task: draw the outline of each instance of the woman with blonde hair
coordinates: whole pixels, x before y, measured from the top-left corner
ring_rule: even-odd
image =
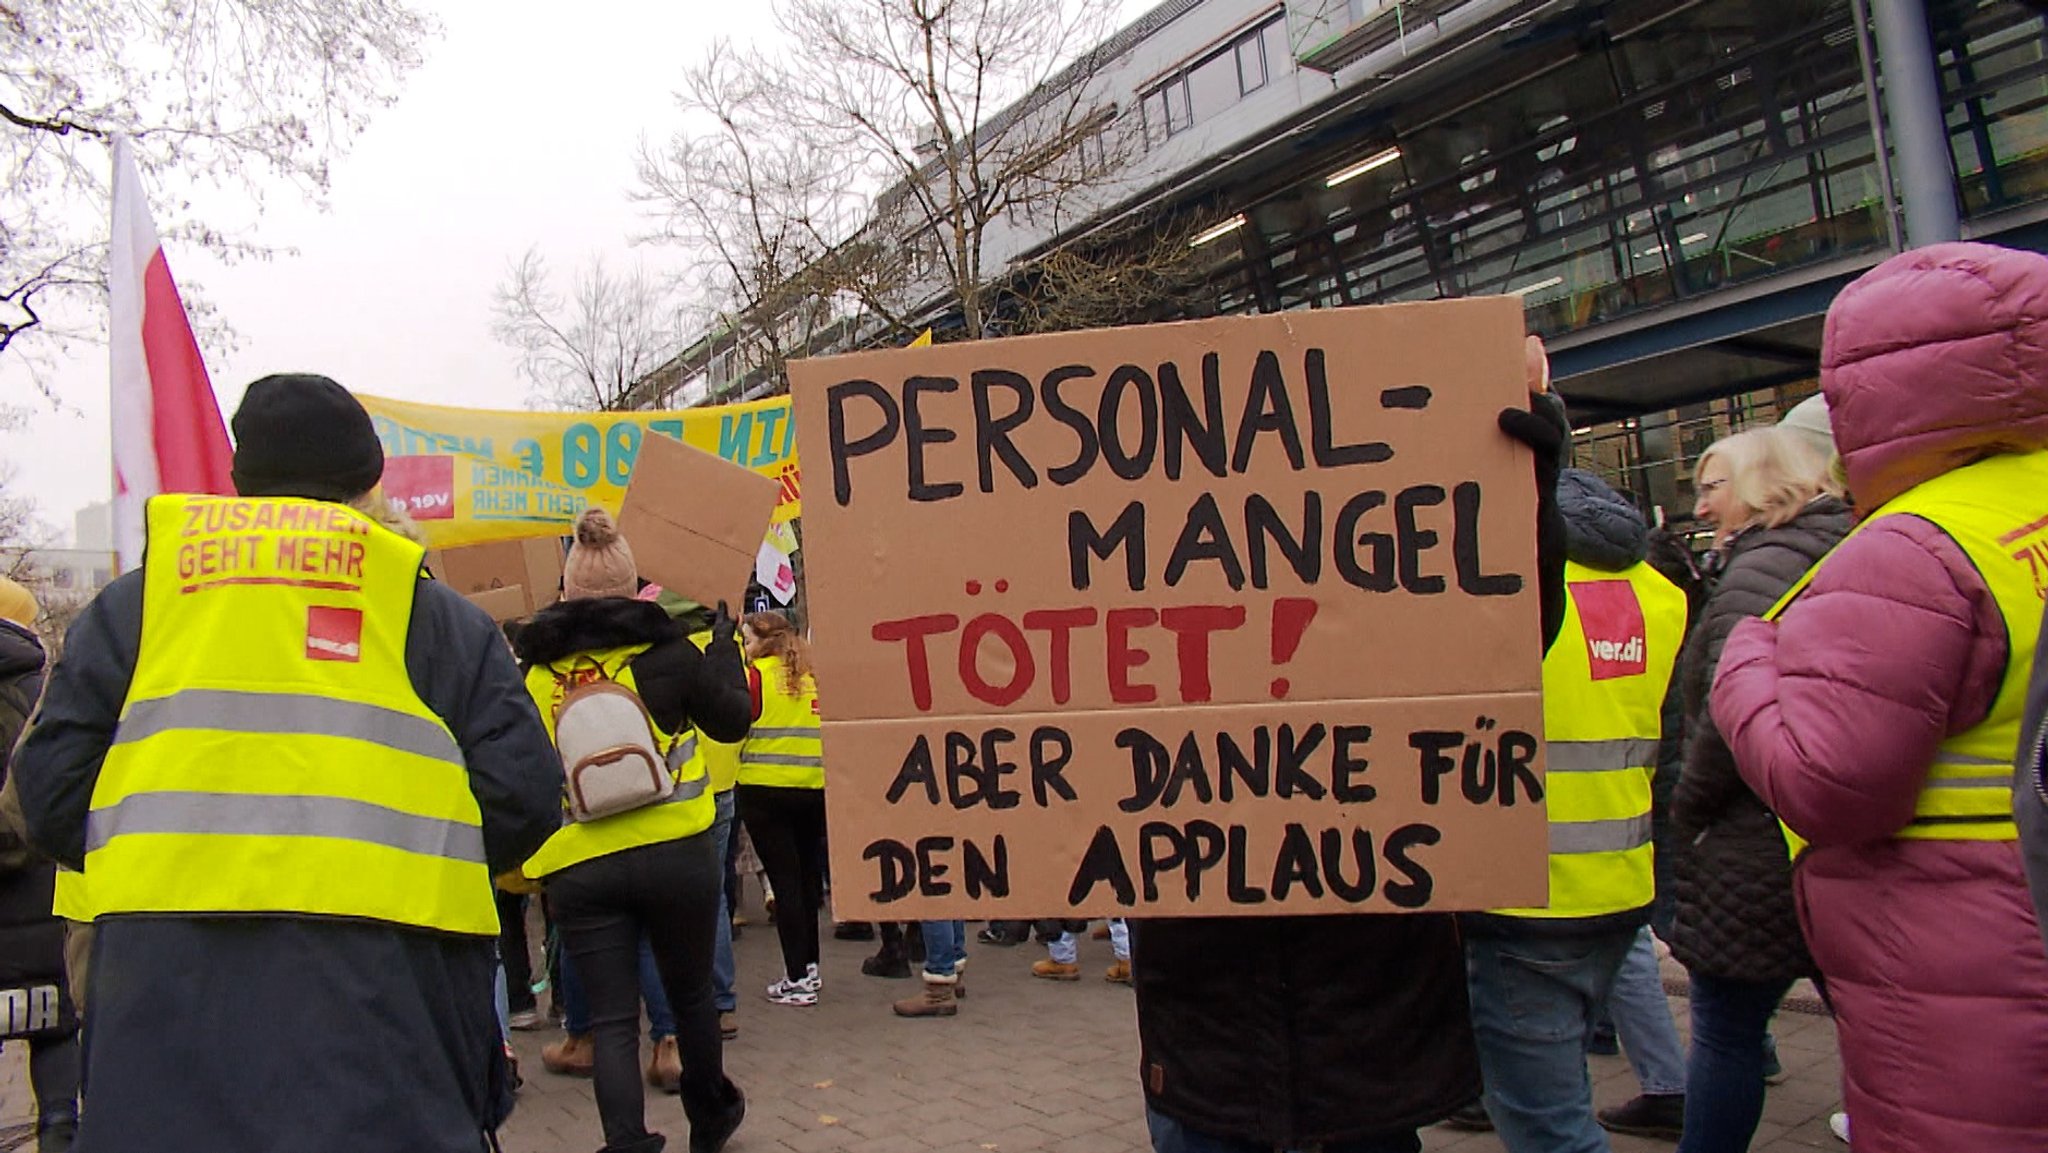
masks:
[[[1850,531],[1850,509],[1823,486],[1821,461],[1796,434],[1778,427],[1738,432],[1710,446],[1698,464],[1696,516],[1712,525],[1717,539],[1713,557],[1719,577],[1681,654],[1675,683],[1681,696],[1686,752],[1672,797],[1668,843],[1658,847],[1672,854],[1673,923],[1667,942],[1691,975],[1692,1046],[1688,1062],[1681,1153],[1742,1153],[1754,1135],[1764,1103],[1767,1031],[1772,1015],[1794,981],[1813,972],[1794,909],[1790,862],[1774,815],[1746,784],[1708,711],[1711,685],[1724,642],[1740,621],[1762,615]]]
[[[737,811],[768,874],[776,901],[775,923],[783,957],[785,975],[766,990],[771,1003],[796,1006],[815,1006],[821,988],[819,918],[824,902],[824,778],[816,690],[808,646],[784,615],[772,612],[750,614],[742,622],[760,707],[759,715],[741,747],[735,799]]]

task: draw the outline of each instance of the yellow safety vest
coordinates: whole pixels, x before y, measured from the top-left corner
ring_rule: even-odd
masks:
[[[566,822],[521,869],[528,877],[541,878],[565,868],[609,854],[696,835],[711,827],[716,817],[715,798],[711,795],[705,760],[694,729],[678,737],[663,731],[657,723],[653,727],[677,786],[665,801],[585,822]],[[638,693],[630,662],[651,646],[642,644],[574,654],[530,669],[525,684],[540,712],[552,742],[557,709],[577,677],[600,675]]]
[[[93,913],[86,894],[84,874],[59,865],[57,872],[53,896],[52,914],[71,921],[86,922],[93,920]]]
[[[739,783],[761,786],[818,789],[824,788],[823,753],[815,681],[806,675],[797,695],[789,693],[784,681],[782,660],[771,656],[753,662],[761,677],[762,711],[741,748]]]
[[[2007,664],[1991,709],[1980,722],[1943,740],[1916,801],[1914,820],[1896,835],[1900,839],[2017,841],[2011,788],[2022,729],[2029,677],[2048,591],[2048,451],[1992,457],[1930,479],[1881,506],[1841,543],[1889,515],[1914,515],[1935,524],[1959,546],[1985,582],[2000,611],[2007,638]],[[1798,598],[1829,559],[1824,556],[1765,616],[1774,621]],[[1789,826],[1784,826],[1789,851],[1796,858],[1807,845]]]
[[[1688,606],[1683,592],[1646,563],[1612,574],[1569,562],[1566,567],[1568,600],[1565,624],[1543,663],[1547,806],[1550,842],[1548,907],[1496,910],[1507,915],[1532,918],[1584,918],[1640,909],[1654,900],[1651,779],[1656,767],[1662,729],[1662,705],[1685,633]]]
[[[737,782],[740,760],[741,742],[715,742],[693,726],[697,742],[705,761],[713,793],[720,794],[730,792]],[[691,635],[690,639],[700,651],[707,651],[713,637],[710,630],[703,630]],[[740,651],[744,662],[744,648],[736,637],[733,643]]]
[[[457,740],[414,690],[404,658],[423,549],[343,505],[303,500],[179,496],[155,497],[148,502],[142,626],[137,666],[90,803],[87,833],[88,907],[93,914],[295,914],[360,918],[458,934],[494,936],[498,925],[484,853],[481,815]]]

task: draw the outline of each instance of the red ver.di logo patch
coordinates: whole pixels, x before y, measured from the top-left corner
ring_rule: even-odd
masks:
[[[396,456],[387,458],[382,484],[387,500],[417,521],[455,519],[455,490],[454,457],[442,455],[428,456]]]
[[[306,649],[305,654],[308,660],[360,662],[363,613],[357,609],[311,606],[308,611]]]
[[[1625,580],[1574,582],[1569,587],[1571,598],[1578,610],[1587,646],[1592,680],[1596,681],[1644,674],[1646,670],[1646,631],[1643,611],[1632,584]]]

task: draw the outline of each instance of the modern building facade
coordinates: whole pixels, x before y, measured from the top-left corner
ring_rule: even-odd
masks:
[[[1776,414],[1815,388],[1822,317],[1840,287],[1902,246],[1962,237],[2048,251],[2048,47],[2038,6],[2013,0],[1167,0],[1114,37],[1091,81],[1144,129],[1145,150],[1079,222],[1008,221],[988,239],[997,259],[1020,268],[1056,245],[1081,243],[1131,215],[1199,221],[1200,285],[1137,321],[1506,293],[1522,297],[1530,328],[1550,341],[1558,386],[1582,431],[1576,450],[1652,511],[1683,521],[1691,510],[1690,463],[1716,436]],[[720,392],[775,389],[776,381],[720,380],[715,335],[673,367]],[[926,315],[943,332],[947,303],[936,296]],[[861,327],[849,320],[835,339],[857,344]]]

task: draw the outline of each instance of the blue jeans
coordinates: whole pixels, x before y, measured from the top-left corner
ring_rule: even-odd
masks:
[[[673,1013],[648,943],[643,937],[639,947],[639,977],[642,997],[650,1024],[649,1038],[658,1041],[675,1035],[676,1029]],[[559,974],[563,1004],[563,1025],[566,1032],[576,1037],[591,1033],[591,1012],[587,995],[566,947],[559,957]]]
[[[926,921],[921,923],[921,927],[926,954],[925,973],[943,977],[955,975],[965,959],[965,921]]]
[[[1179,1121],[1147,1108],[1147,1120],[1154,1153],[1276,1153],[1276,1147],[1242,1139],[1216,1136],[1189,1129]],[[1418,1153],[1422,1148],[1419,1136],[1413,1130],[1336,1142],[1327,1142],[1315,1147],[1322,1153]],[[1293,1149],[1283,1153],[1300,1153]]]
[[[732,940],[731,915],[728,894],[721,890],[712,975],[715,1006],[720,1013],[732,1012],[738,1007],[735,990],[736,970]],[[721,863],[728,859],[735,812],[734,791],[728,790],[716,795],[716,816],[712,831]]]
[[[1765,1098],[1764,1043],[1771,1018],[1791,985],[1791,981],[1755,982],[1692,974],[1691,981],[1692,1036],[1684,1130],[1679,1153],[1740,1153],[1748,1149],[1761,1117]]]
[[[1509,1153],[1608,1153],[1610,1145],[1594,1114],[1584,1046],[1600,1006],[1607,1000],[1625,956],[1637,940],[1635,930],[1627,928],[1569,936],[1546,936],[1533,932],[1467,937],[1468,977],[1474,1027],[1484,1081],[1486,1109]]]
[[[1640,928],[1617,976],[1606,1006],[1641,1089],[1645,1095],[1676,1095],[1686,1092],[1685,1061],[1663,986],[1650,928]]]

